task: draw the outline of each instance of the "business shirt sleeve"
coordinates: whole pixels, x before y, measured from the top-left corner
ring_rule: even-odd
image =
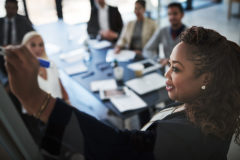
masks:
[[[117,25],[117,32],[119,36],[121,32],[123,27],[123,23],[121,15],[117,7],[116,10],[116,17],[115,18],[117,19],[116,24],[117,22],[116,27]]]
[[[90,18],[87,24],[87,32],[91,39],[92,38],[96,38],[96,37],[98,34],[99,30],[98,15],[98,11],[95,5],[91,5],[91,9]]]
[[[162,29],[158,28],[148,42],[145,46],[143,50],[143,56],[146,58],[156,59],[158,56],[158,49],[159,45],[161,42],[161,38],[162,38],[161,36],[162,32],[161,34],[161,30]]]
[[[195,157],[194,155],[197,155],[198,151],[194,151],[193,147],[192,147],[194,140],[191,141],[192,137],[190,139],[189,136],[191,136],[195,137],[196,134],[193,131],[188,125],[181,125],[183,124],[176,125],[176,123],[163,123],[159,122],[157,126],[157,131],[156,140],[154,148],[154,156],[156,160],[174,160],[178,159],[191,160],[195,160],[199,159],[200,160],[199,157]],[[191,135],[187,133],[192,133],[192,135]],[[201,150],[200,147],[197,149]],[[198,138],[197,140],[194,141],[198,141]]]
[[[63,147],[67,147],[73,152],[78,152],[82,154],[86,157],[92,159],[116,160],[120,159],[131,160],[153,159],[153,148],[155,140],[155,135],[154,131],[144,131],[146,132],[138,131],[123,131],[113,128],[82,112],[77,110],[65,103],[59,99],[57,99],[54,109],[49,119],[47,128],[45,136],[42,141],[42,149],[52,155],[59,155]],[[64,139],[66,132],[72,133],[72,136],[68,136],[68,140]]]
[[[32,23],[29,19],[25,18],[26,20],[26,30],[27,32],[32,31],[36,30],[34,29]]]
[[[128,30],[130,23],[130,22],[126,24],[123,29],[117,42],[117,46],[120,46],[121,48],[125,47],[128,43],[127,41],[127,37],[129,33],[129,28]]]
[[[42,149],[54,156],[55,155],[60,154],[62,148],[70,150],[75,153],[77,152],[85,156],[85,159],[124,160],[172,160],[181,159],[188,160],[217,159],[225,160],[231,139],[231,136],[228,141],[225,141],[212,135],[207,136],[203,134],[199,128],[190,123],[184,115],[180,116],[169,115],[168,118],[154,122],[147,131],[129,131],[125,130],[123,131],[113,128],[82,112],[65,103],[59,99],[57,99],[54,109],[49,119],[45,136],[42,142]],[[216,156],[219,158],[211,158]]]
[[[35,30],[34,29],[32,23],[27,17],[19,15],[17,15],[16,18],[17,28],[18,26],[17,30],[18,29],[17,31],[19,32],[23,32],[23,35],[21,35],[22,37],[20,38],[24,38],[23,37],[27,32]]]
[[[92,8],[93,7],[95,6],[95,0],[90,0],[90,4]]]
[[[152,23],[152,31],[153,29],[152,37],[156,31],[157,31],[158,27],[157,23],[154,21]]]

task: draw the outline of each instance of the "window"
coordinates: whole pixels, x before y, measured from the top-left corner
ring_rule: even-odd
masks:
[[[28,12],[29,17],[31,21],[34,25],[47,24],[47,23],[56,22],[58,19],[57,15],[56,10],[55,0],[37,0],[39,1],[33,0],[26,0]]]
[[[68,23],[69,24],[74,24],[78,23],[87,22],[89,20],[90,16],[91,7],[90,4],[90,0],[63,0],[62,4],[63,10],[63,16],[64,22]]]

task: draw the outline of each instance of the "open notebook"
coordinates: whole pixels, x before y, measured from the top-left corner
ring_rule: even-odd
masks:
[[[140,78],[137,78],[127,81],[125,84],[136,92],[137,94],[142,95],[148,93],[152,91],[157,90],[165,86],[166,79],[164,77],[157,73],[153,73],[146,75]]]
[[[41,160],[43,159],[37,146],[33,140],[23,122],[12,103],[4,89],[1,83],[0,84],[0,105],[1,103],[0,112],[0,159],[26,160]]]
[[[118,96],[116,97],[110,98],[110,100],[117,109],[121,112],[122,112],[138,109],[142,108],[147,107],[147,104],[137,95],[132,91],[130,90],[126,87],[125,88],[126,95],[122,96]]]

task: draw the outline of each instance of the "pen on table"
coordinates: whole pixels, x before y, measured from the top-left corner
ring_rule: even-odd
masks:
[[[91,72],[90,72],[86,74],[83,76],[81,77],[83,78],[87,78],[95,74],[94,73],[93,71]]]
[[[51,67],[51,63],[48,61],[41,58],[37,58],[39,62],[41,67],[47,68]],[[3,47],[0,47],[0,55],[5,56],[6,55],[5,50]]]

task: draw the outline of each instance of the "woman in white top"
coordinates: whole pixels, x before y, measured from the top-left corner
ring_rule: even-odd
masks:
[[[57,68],[55,64],[51,61],[51,67],[49,68],[40,67],[39,69],[38,76],[38,83],[41,89],[51,94],[53,97],[60,98],[67,102],[67,103],[71,103],[69,101],[68,95],[61,82],[59,78],[59,76]],[[26,46],[31,52],[34,56],[50,61],[46,53],[43,40],[40,34],[34,31],[33,31],[26,33],[23,39],[22,44],[26,45]]]

